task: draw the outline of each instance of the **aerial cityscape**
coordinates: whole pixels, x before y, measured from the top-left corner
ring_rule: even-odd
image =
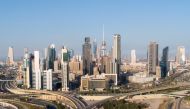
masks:
[[[0,109],[190,109],[190,45],[188,41],[190,41],[189,23],[190,16],[189,9],[190,1],[167,0],[169,1],[159,0],[155,1],[149,0],[117,0],[106,0],[88,1],[84,0],[78,1],[70,0],[72,1],[63,0],[53,1],[47,0],[37,1],[11,0],[3,1],[0,1],[0,34],[1,38],[0,43]]]

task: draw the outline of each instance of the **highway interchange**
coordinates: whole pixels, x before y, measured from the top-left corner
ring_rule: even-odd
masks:
[[[64,97],[70,100],[75,106],[76,107],[70,106],[69,105],[71,104],[64,103],[66,102],[60,100],[63,104],[68,105],[68,107],[80,109],[95,109],[107,101],[115,99],[125,99],[129,97],[137,95],[150,93],[159,91],[169,89],[180,87],[186,87],[190,86],[190,84],[187,82],[181,82],[177,84],[174,85],[164,86],[142,90],[137,91],[128,93],[116,94],[113,95],[113,97],[99,101],[93,104],[88,105],[86,101],[77,97],[77,94],[68,93],[64,93],[57,91],[58,92],[50,91],[42,91],[28,90],[20,89],[16,87],[16,83],[15,78],[3,78],[3,81],[1,78],[0,83],[0,92],[1,98],[5,97],[6,99],[6,95],[9,98],[15,98],[24,96],[28,96],[31,97],[32,95],[39,96],[44,94],[58,96],[56,95]],[[38,100],[34,98],[33,99],[31,103],[33,104],[46,106],[44,105],[50,105],[56,109],[56,105],[55,107],[52,103],[45,100]],[[171,78],[174,79],[185,73],[189,72],[190,71],[186,69],[181,71],[178,73],[170,77]],[[180,109],[180,105],[183,97],[178,97],[177,99],[176,97],[175,103],[177,108],[175,109]],[[14,90],[21,92],[25,91],[25,94],[23,94],[13,93],[13,89]],[[160,83],[169,82],[168,80],[164,81],[164,80]],[[170,80],[172,79],[168,79]],[[26,106],[25,107],[26,109]]]

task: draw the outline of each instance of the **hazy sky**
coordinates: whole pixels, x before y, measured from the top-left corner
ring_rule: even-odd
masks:
[[[85,36],[89,36],[93,39],[96,38],[98,42],[102,42],[102,25],[105,24],[105,38],[108,44],[108,48],[111,48],[113,34],[117,33],[121,34],[122,40],[122,54],[129,54],[131,49],[136,49],[139,56],[145,56],[147,51],[147,46],[150,41],[157,41],[160,45],[160,49],[167,45],[170,46],[170,53],[173,54],[176,52],[176,45],[184,45],[189,52],[190,50],[190,0],[0,0],[0,59],[7,55],[8,46],[14,46],[16,57],[23,55],[23,48],[27,47],[31,50],[39,50],[41,51],[50,44],[54,43],[58,49],[61,45],[65,45],[70,48],[74,49],[76,53],[81,53],[81,47]]]

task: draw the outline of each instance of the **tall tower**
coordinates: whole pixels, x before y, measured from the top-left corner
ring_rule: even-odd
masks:
[[[40,68],[40,64],[39,51],[34,51],[34,66],[35,80],[35,88],[36,90],[40,90],[41,88],[41,75]]]
[[[136,50],[131,50],[131,63],[132,65],[136,64]]]
[[[176,61],[178,65],[185,65],[186,61],[185,52],[185,47],[183,46],[178,46],[177,52],[177,56]]]
[[[69,89],[69,68],[68,64],[69,60],[69,53],[67,48],[65,47],[63,47],[61,51],[61,58],[62,72],[62,91],[68,91]]]
[[[53,69],[54,71],[54,62],[56,58],[56,53],[55,46],[56,45],[52,44],[48,47],[47,60],[47,69]]]
[[[85,37],[85,43],[83,45],[83,51],[82,49],[83,53],[82,51],[83,55],[83,75],[90,74],[88,75],[92,75],[93,74],[92,69],[92,57],[91,48],[90,37]]]
[[[104,32],[104,24],[103,26],[103,39],[101,47],[101,52],[100,56],[102,57],[106,55],[106,44]]]
[[[52,69],[50,69],[46,71],[46,80],[47,90],[52,90],[53,89],[52,86]]]
[[[152,74],[156,74],[156,68],[159,64],[158,59],[158,44],[155,42],[150,42],[149,46],[148,47],[148,74],[151,73]]]
[[[118,74],[119,74],[120,70],[121,58],[121,36],[119,34],[115,34],[113,37],[113,54],[112,52],[113,58],[112,56],[113,60],[113,73]]]
[[[168,56],[169,52],[168,54],[169,50],[169,47],[165,47],[163,50],[162,56],[160,64],[161,70],[161,77],[166,77],[169,69],[169,67],[168,64],[169,66],[168,61]]]
[[[93,41],[93,51],[92,49],[93,55],[93,59],[96,59],[97,57],[97,51],[98,47],[97,49],[97,43],[95,38]]]
[[[13,47],[12,46],[8,48],[8,52],[7,63],[9,65],[14,65],[14,54]]]

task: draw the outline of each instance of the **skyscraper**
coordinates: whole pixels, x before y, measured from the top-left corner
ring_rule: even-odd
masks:
[[[52,86],[53,86],[52,81],[52,69],[50,69],[46,71],[46,80],[47,88],[45,89],[49,90],[52,90],[53,89]]]
[[[97,57],[97,45],[96,38],[93,42],[93,51],[92,49],[93,55],[93,59],[96,59]]]
[[[185,52],[185,47],[183,46],[178,46],[177,53],[176,61],[178,65],[185,65],[186,61]]]
[[[168,58],[169,47],[165,47],[163,50],[162,56],[160,64],[161,70],[161,77],[166,77],[169,69]]]
[[[132,65],[136,64],[136,51],[135,50],[131,50],[131,63]]]
[[[8,51],[7,64],[8,65],[14,65],[14,53],[12,45],[11,47],[9,47]]]
[[[82,51],[83,55],[83,75],[90,74],[88,75],[92,75],[93,74],[92,69],[92,57],[91,48],[90,37],[85,37],[85,43],[83,45],[83,51],[82,49],[83,53]]]
[[[56,53],[55,46],[56,45],[52,44],[48,47],[47,61],[47,69],[53,69],[54,71],[54,62],[56,58]]]
[[[63,47],[61,51],[61,62],[62,66],[61,64],[62,68],[62,91],[68,91],[69,89],[69,64],[68,66],[69,58],[69,53],[67,48],[65,47]]]
[[[103,28],[103,38],[101,48],[101,54],[100,55],[101,57],[107,55],[106,52],[106,43],[104,33],[104,25]]]
[[[74,50],[73,49],[69,49],[68,51],[69,55],[69,59],[72,59],[74,55]]]
[[[156,68],[159,64],[158,59],[158,44],[155,42],[150,42],[149,46],[148,47],[148,74],[151,73],[152,74],[156,74]]]
[[[39,51],[34,51],[34,66],[35,80],[35,88],[36,90],[40,90],[41,88],[41,77],[40,64]]]
[[[23,67],[22,65],[23,69],[22,67],[23,73],[23,83],[25,88],[30,88],[31,87],[30,80],[30,68],[29,70],[30,66],[29,64],[30,58],[28,52],[24,52],[25,54],[24,53],[23,63]]]
[[[112,52],[113,57],[112,55],[113,61],[113,73],[118,74],[119,74],[120,70],[121,58],[121,36],[119,34],[115,34],[113,37],[113,54]]]

